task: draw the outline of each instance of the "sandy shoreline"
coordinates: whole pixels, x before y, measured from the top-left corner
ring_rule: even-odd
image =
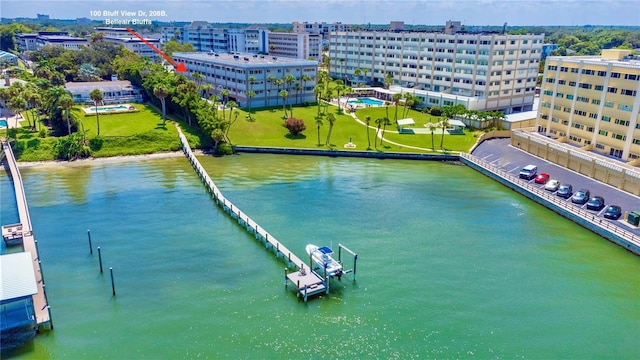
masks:
[[[135,161],[139,161],[153,159],[179,157],[186,157],[182,151],[176,151],[174,152],[167,152],[139,155],[123,156],[119,156],[100,158],[91,158],[72,161],[49,161],[27,162],[22,162],[18,161],[17,164],[19,169],[29,168],[56,167],[65,167],[82,166],[100,164],[112,164]],[[203,151],[195,151],[196,155],[201,155]],[[4,171],[4,168],[0,167],[0,171]]]

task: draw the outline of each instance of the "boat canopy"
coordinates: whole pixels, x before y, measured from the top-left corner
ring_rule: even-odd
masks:
[[[324,246],[317,249],[317,250],[324,254],[330,254],[334,252],[328,247]]]

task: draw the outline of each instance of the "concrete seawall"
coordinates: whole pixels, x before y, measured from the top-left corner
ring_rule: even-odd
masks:
[[[468,154],[461,154],[459,160],[466,165],[501,183],[502,184],[565,217],[596,233],[610,241],[632,252],[637,255],[640,255],[640,237],[615,225],[604,219],[596,216],[592,213],[578,208],[557,197],[535,187],[526,182],[520,180],[514,176],[503,171],[480,159],[474,157]]]
[[[276,154],[299,155],[325,156],[332,157],[355,157],[364,158],[387,159],[425,160],[442,161],[459,161],[459,154],[431,154],[382,152],[360,151],[328,150],[321,150],[294,148],[262,147],[240,146],[236,146],[234,151],[242,153],[265,153]]]

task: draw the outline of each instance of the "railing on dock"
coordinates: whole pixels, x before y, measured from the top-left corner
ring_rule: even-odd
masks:
[[[12,149],[8,141],[2,141],[2,151],[8,165],[9,173],[13,177],[13,182],[20,223],[14,229],[20,228],[24,252],[30,252],[35,276],[36,274],[38,292],[32,296],[36,319],[39,329],[49,330],[53,328],[51,318],[50,309],[47,298],[45,288],[44,275],[41,266],[41,262],[38,253],[37,241],[34,236],[31,223],[26,195],[24,190],[23,183]],[[16,233],[18,231],[12,231],[11,234]]]
[[[265,247],[274,251],[276,256],[286,262],[288,268],[294,268],[294,271],[289,272],[285,268],[285,287],[288,280],[297,286],[297,295],[302,297],[306,301],[309,296],[324,292],[328,293],[329,287],[328,278],[319,275],[303,261],[291,251],[274,236],[267,231],[224,196],[197,159],[189,145],[186,138],[178,127],[179,134],[183,148],[183,152],[192,165],[198,175],[204,183],[212,196],[215,203],[219,206],[250,233],[254,235],[256,239],[264,243]]]

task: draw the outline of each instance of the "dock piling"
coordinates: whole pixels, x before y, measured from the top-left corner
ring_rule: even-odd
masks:
[[[111,282],[112,288],[112,295],[115,296],[116,294],[114,282],[113,269],[111,266],[110,269]]]
[[[90,254],[93,254],[92,244],[90,230],[88,229],[87,231],[88,239],[90,250]]]
[[[101,253],[101,248],[99,247],[97,247],[99,258],[99,263],[100,271],[101,275],[103,273],[103,269]]]

